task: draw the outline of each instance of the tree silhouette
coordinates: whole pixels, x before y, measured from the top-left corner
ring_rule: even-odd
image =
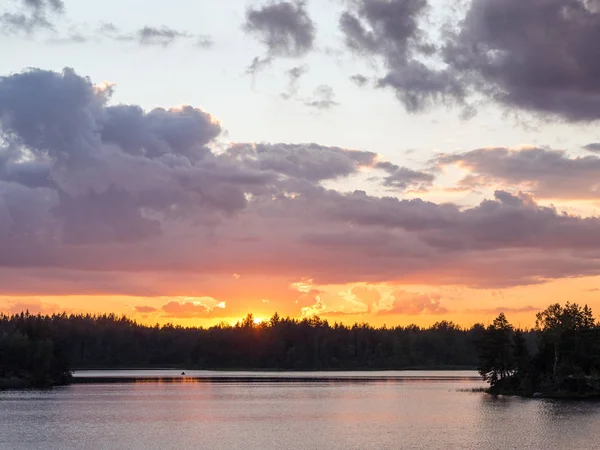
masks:
[[[508,376],[512,375],[515,369],[515,362],[513,354],[513,347],[512,340],[513,328],[506,318],[505,313],[501,313],[485,331],[479,345],[479,351],[480,363],[478,369],[484,380],[489,381],[492,387],[496,385]]]
[[[534,353],[530,352],[529,338],[532,333],[514,330],[503,313],[487,328],[478,342],[478,349],[480,360],[479,372],[490,384],[490,392],[527,395],[533,395],[536,391],[543,395],[557,397],[579,397],[600,396],[600,329],[594,320],[592,311],[586,304],[583,308],[574,303],[566,303],[564,307],[559,304],[553,304],[536,315],[535,335],[536,339]]]

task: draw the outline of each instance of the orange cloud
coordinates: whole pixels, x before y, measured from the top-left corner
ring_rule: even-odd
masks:
[[[450,311],[441,305],[440,300],[441,296],[437,294],[420,294],[403,291],[397,291],[392,294],[393,301],[391,305],[378,310],[377,315],[423,315],[437,315],[446,314]]]
[[[46,303],[34,298],[22,298],[9,300],[6,307],[0,309],[0,311],[4,311],[9,314],[18,314],[27,311],[31,314],[39,314],[46,315],[61,312],[59,305]]]
[[[214,317],[218,315],[213,313],[213,311],[222,310],[226,308],[226,303],[210,297],[202,297],[193,299],[189,298],[178,300],[168,302],[161,307],[162,312],[166,313],[166,317],[179,318],[210,316]]]
[[[134,308],[137,313],[146,314],[153,313],[158,311],[158,309],[150,306],[135,306],[135,308]]]

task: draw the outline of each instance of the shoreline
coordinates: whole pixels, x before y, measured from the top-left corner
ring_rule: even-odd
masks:
[[[216,383],[220,384],[235,383],[254,383],[258,384],[271,383],[366,383],[389,382],[401,383],[422,382],[467,381],[472,382],[480,380],[476,377],[464,376],[425,376],[421,377],[383,376],[329,376],[325,375],[315,376],[303,376],[299,374],[295,376],[279,376],[275,375],[269,376],[228,375],[220,376],[188,376],[184,375],[178,376],[95,376],[73,377],[71,384],[116,384],[121,383],[125,384],[138,383]]]
[[[488,387],[484,392],[488,395],[496,397],[516,397],[536,400],[540,399],[568,401],[593,400],[600,401],[600,391],[581,392],[565,391],[556,391],[536,392],[531,394],[527,394],[511,391],[502,391],[494,392]]]
[[[94,384],[177,383],[215,383],[219,384],[234,383],[254,383],[258,384],[273,383],[367,383],[390,382],[395,383],[460,381],[471,382],[481,381],[480,376],[462,373],[458,370],[444,370],[445,375],[436,375],[440,370],[431,369],[427,370],[418,369],[406,370],[326,370],[298,371],[284,370],[280,371],[272,370],[249,370],[245,369],[233,370],[200,370],[188,369],[179,374],[180,369],[164,369],[81,369],[73,372],[68,384],[78,385]],[[0,390],[12,389],[49,388],[54,386],[34,386],[26,378],[0,379]],[[173,373],[155,373],[168,370]],[[415,372],[424,372],[419,375]]]
[[[446,371],[450,372],[455,371],[477,371],[477,367],[467,366],[414,366],[399,368],[333,368],[311,369],[289,369],[267,368],[201,368],[186,366],[178,366],[166,367],[162,366],[130,367],[80,367],[71,369],[72,372],[85,371],[149,371],[164,370],[216,372],[253,372],[260,373],[264,372],[285,373],[303,373],[326,372],[336,373],[337,372],[390,372],[431,371]]]

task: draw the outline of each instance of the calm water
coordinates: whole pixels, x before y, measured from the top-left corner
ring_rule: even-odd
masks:
[[[459,449],[582,449],[599,448],[600,403],[586,402],[561,403],[553,401],[506,398],[495,399],[484,394],[460,391],[484,386],[481,382],[469,379],[474,373],[415,372],[375,373],[376,381],[356,381],[353,373],[336,373],[353,380],[317,381],[240,381],[217,382],[211,379],[215,374],[185,372],[199,379],[180,378],[178,382],[150,382],[74,385],[47,391],[0,391],[0,448],[5,449],[263,449]],[[162,371],[158,374],[146,372],[147,377],[177,377],[178,373]],[[133,373],[119,372],[122,376],[130,377]],[[240,375],[218,373],[220,377]]]

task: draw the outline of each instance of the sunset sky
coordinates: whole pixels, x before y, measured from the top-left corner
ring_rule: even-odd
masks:
[[[600,0],[311,0],[294,2],[262,0],[107,0],[100,2],[65,0],[5,0],[0,7],[0,312],[123,313],[142,322],[208,326],[223,321],[234,323],[249,312],[262,319],[274,314],[383,325],[429,324],[445,319],[464,325],[489,322],[502,310],[514,324],[533,326],[535,312],[554,302],[588,303],[600,314]]]

